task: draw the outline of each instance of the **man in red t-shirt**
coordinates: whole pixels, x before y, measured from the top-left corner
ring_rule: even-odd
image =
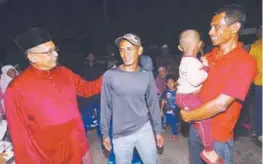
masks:
[[[212,42],[216,48],[206,55],[206,60],[207,58],[210,67],[208,77],[200,91],[200,97],[204,104],[200,107],[190,112],[181,111],[182,118],[187,122],[191,121],[195,121],[212,118],[212,133],[214,140],[214,149],[224,160],[225,164],[233,164],[233,131],[239,116],[242,106],[242,102],[245,98],[251,83],[256,75],[256,61],[244,50],[242,43],[238,42],[239,38],[239,33],[242,27],[245,22],[246,16],[245,12],[238,6],[226,6],[218,11],[213,18],[211,22],[211,28],[209,32]],[[204,164],[200,157],[202,148],[193,123],[190,127],[189,138],[190,164]]]

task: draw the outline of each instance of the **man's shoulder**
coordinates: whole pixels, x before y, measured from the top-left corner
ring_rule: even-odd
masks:
[[[103,75],[105,77],[107,77],[117,73],[118,71],[116,66],[115,68],[111,68],[106,71]]]
[[[111,68],[107,70],[103,75],[103,80],[104,82],[109,81],[107,82],[112,81],[110,80],[114,77],[116,77],[116,75],[117,75],[119,71],[115,68]]]
[[[29,71],[28,68],[26,70],[22,72],[17,76],[9,83],[8,88],[14,88],[12,89],[22,88],[26,88],[26,86],[28,86],[33,83],[35,83],[32,80],[32,76],[31,76]]]
[[[236,61],[240,61],[238,62],[241,63],[243,65],[252,66],[256,65],[256,60],[253,56],[249,55],[249,54],[246,50],[242,48],[241,50],[240,48],[240,50],[236,56]]]
[[[256,60],[253,56],[249,55],[247,51],[245,49],[241,48],[240,50],[236,52],[236,53],[233,57],[231,61],[232,65],[232,69],[231,70],[240,74],[250,74],[254,76],[256,75],[257,68],[257,64]],[[251,76],[245,76],[248,78]]]
[[[57,66],[55,69],[58,71],[66,72],[69,73],[73,73],[71,72],[73,71],[68,68],[64,66]]]

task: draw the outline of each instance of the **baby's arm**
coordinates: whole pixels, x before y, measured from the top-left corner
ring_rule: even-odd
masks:
[[[192,86],[197,87],[203,83],[206,79],[208,75],[206,71],[202,68],[200,68],[200,65],[202,65],[198,59],[194,58],[188,58],[187,60],[186,58],[184,65],[185,63],[187,78],[188,81]]]
[[[207,73],[209,70],[209,66],[208,61],[205,56],[202,56],[200,59],[203,65],[203,68],[201,69],[204,69]]]

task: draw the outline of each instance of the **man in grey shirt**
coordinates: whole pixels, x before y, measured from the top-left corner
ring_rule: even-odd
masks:
[[[116,164],[130,164],[131,162],[134,148],[135,146],[144,164],[157,164],[157,154],[156,145],[161,148],[163,145],[163,138],[161,134],[162,130],[160,111],[155,82],[153,76],[152,72],[146,71],[139,67],[138,63],[139,57],[143,50],[139,37],[133,34],[127,34],[116,39],[115,44],[119,47],[119,51],[123,62],[123,64],[115,68],[110,69],[104,74],[102,91],[101,96],[101,130],[103,137],[103,143],[107,150],[111,150],[111,146],[110,142],[109,133],[110,120],[112,119],[113,135],[113,146],[116,158]],[[150,122],[150,117],[152,120],[152,126]],[[153,131],[154,127],[155,134]]]

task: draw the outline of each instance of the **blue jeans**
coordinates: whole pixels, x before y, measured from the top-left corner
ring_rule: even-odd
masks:
[[[136,149],[134,149],[132,160],[132,162],[130,163],[135,164],[143,164],[141,159]],[[110,152],[108,159],[108,164],[116,164],[116,160],[113,148]]]
[[[166,113],[166,125],[169,126],[170,125],[171,126],[173,135],[178,135],[178,119],[177,115],[172,114],[168,113]]]
[[[116,162],[116,164],[131,164],[134,150],[134,148],[136,148],[144,164],[157,164],[157,151],[155,139],[152,127],[149,120],[141,129],[136,132],[132,134],[127,136],[114,139],[113,140],[113,148],[115,152]]]
[[[194,126],[192,125],[190,125],[189,134],[189,156],[190,164],[204,164],[203,160],[201,158],[200,154],[203,150],[203,147],[200,141],[200,139],[196,130]],[[224,143],[216,141],[214,143],[214,147],[215,151],[219,154],[220,157],[224,159],[225,164],[232,164],[233,162],[233,140],[229,140],[228,142]]]
[[[116,164],[115,152],[114,151],[112,140],[112,121],[111,119],[110,126],[110,135],[109,133],[112,148],[109,154],[108,160],[108,164]],[[132,160],[132,164],[142,164],[142,161],[136,149],[134,149],[133,154]],[[106,149],[105,148],[102,143],[102,149]]]
[[[94,114],[95,110],[94,109],[98,106],[100,106],[91,98],[89,98],[86,100],[89,105],[85,106],[82,106],[80,107],[81,111],[82,118],[84,126],[86,132],[86,134],[88,130],[98,125],[97,120],[97,119]]]

